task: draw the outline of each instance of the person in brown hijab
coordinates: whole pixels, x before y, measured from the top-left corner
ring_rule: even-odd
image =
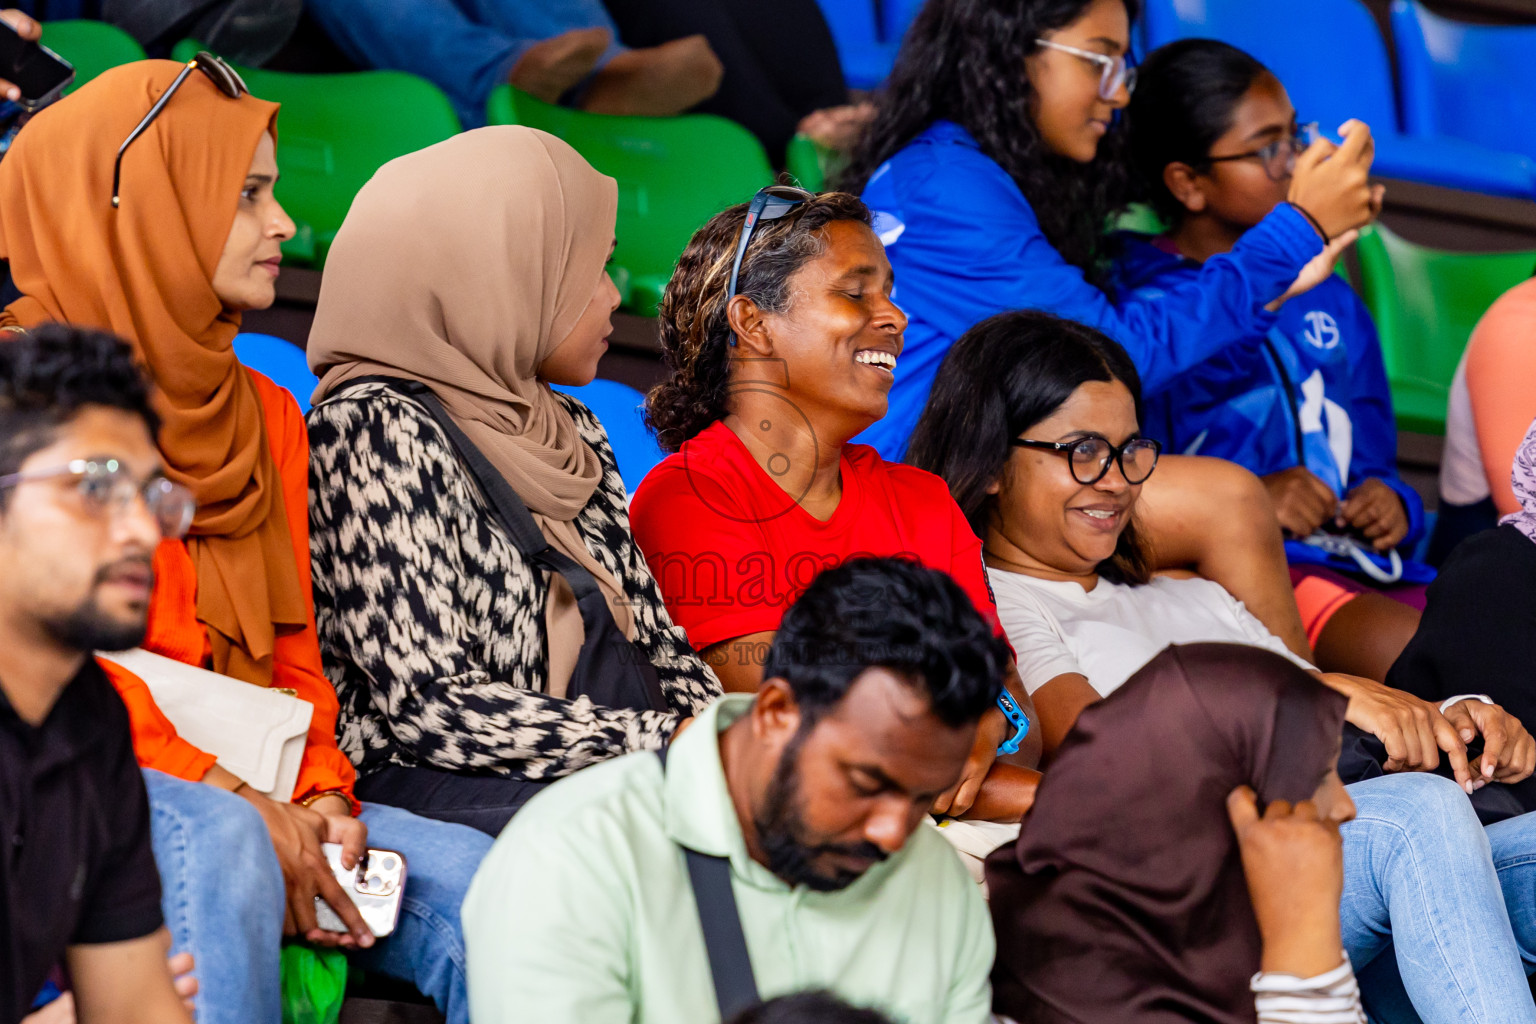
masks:
[[[1024,1024],[1252,1024],[1257,1017],[1249,980],[1259,971],[1325,977],[1321,985],[1278,988],[1254,978],[1254,992],[1286,992],[1291,999],[1307,999],[1315,1021],[1359,1021],[1358,995],[1344,958],[1337,911],[1344,869],[1337,825],[1353,816],[1353,807],[1335,772],[1346,701],[1276,654],[1238,645],[1197,644],[1167,648],[1113,694],[1085,710],[1043,780],[1016,845],[999,848],[985,862],[998,949],[993,975],[995,1011]]]
[[[279,958],[283,932],[320,944],[369,949],[368,968],[417,983],[454,1022],[467,1018],[457,906],[486,844],[473,832],[358,803],[351,792],[355,771],[335,742],[336,695],[322,669],[311,607],[307,519],[308,450],[303,419],[292,395],[238,363],[232,346],[243,312],[272,304],[282,245],[295,227],[273,195],[277,105],[254,98],[223,67],[146,61],[114,68],[38,114],[19,135],[0,167],[0,252],[21,295],[0,314],[0,327],[20,329],[55,320],[111,331],[125,339],[154,379],[165,475],[191,489],[199,504],[187,539],[159,546],[145,649],[259,686],[290,688],[314,708],[297,785],[290,799],[268,799],[175,732],[142,680],[113,664],[104,665],[130,712],[136,757],[145,772],[175,949],[192,949],[200,972],[199,1024],[274,1024],[280,1015]],[[411,858],[415,903],[439,893],[431,922],[404,912],[395,937],[378,945],[326,860],[322,843],[338,843],[349,866],[371,845],[405,851],[430,844],[430,856]],[[124,150],[117,182],[113,175],[119,146],[184,73],[154,121]],[[346,931],[323,930],[315,913],[317,895],[338,912]]]
[[[671,621],[631,534],[623,485],[603,427],[582,403],[550,386],[581,386],[594,380],[620,296],[604,269],[614,241],[618,188],[560,139],[523,127],[488,126],[387,163],[358,194],[330,252],[307,353],[320,380],[310,417],[312,558],[322,650],[341,702],[340,742],[359,768],[359,792],[372,799],[497,834],[523,802],[555,778],[620,754],[658,748],[720,693],[718,682]],[[459,448],[421,399],[369,378],[379,376],[426,389],[529,513],[544,542],[595,580],[624,651],[655,671],[660,700],[645,708],[593,699],[576,680],[591,638],[567,579],[525,556],[492,508]]]

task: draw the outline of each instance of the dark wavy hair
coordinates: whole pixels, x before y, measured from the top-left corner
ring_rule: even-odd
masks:
[[[1126,112],[1130,154],[1138,177],[1139,193],[1167,223],[1177,223],[1186,210],[1163,183],[1163,171],[1170,163],[1181,162],[1200,170],[1211,166],[1205,160],[1215,142],[1231,127],[1234,111],[1257,79],[1270,72],[1260,61],[1236,47],[1211,39],[1184,39],[1162,46],[1149,55],[1140,68],[1137,89]]]
[[[972,327],[954,343],[941,365],[907,451],[906,462],[942,477],[976,534],[984,539],[995,509],[995,497],[986,490],[1004,474],[1012,450],[1011,441],[1053,413],[1086,381],[1119,381],[1132,393],[1138,423],[1145,418],[1138,373],[1123,347],[1092,327],[1041,312],[1018,311],[996,315]],[[1151,579],[1151,559],[1133,518],[1121,532],[1115,553],[1097,568],[1100,575],[1114,582],[1141,584]]]
[[[44,324],[23,334],[10,334],[0,345],[0,475],[14,473],[29,456],[54,442],[59,428],[73,420],[86,406],[101,406],[125,411],[141,418],[153,438],[159,431],[159,419],[151,405],[149,380],[134,359],[131,348],[114,334],[60,324]]]
[[[1087,166],[1047,151],[1030,113],[1035,97],[1024,69],[1040,35],[1066,26],[1077,20],[1093,0],[928,0],[907,32],[892,74],[877,98],[878,113],[857,144],[838,187],[860,193],[876,170],[934,122],[949,119],[966,129],[984,152],[1010,175],[1029,202],[1046,237],[1065,260],[1100,281],[1108,243],[1104,230],[1110,215],[1125,204],[1130,179],[1123,154],[1124,131],[1119,118],[1099,144],[1096,158]],[[1133,22],[1139,13],[1140,0],[1123,0]]]
[[[727,317],[729,278],[748,204],[742,202],[716,215],[692,236],[663,295],[658,311],[658,330],[663,357],[670,374],[650,391],[646,403],[646,421],[663,450],[672,452],[727,413],[732,330]],[[793,208],[785,217],[759,223],[748,246],[738,280],[738,293],[750,297],[765,312],[784,313],[789,307],[791,277],[825,250],[824,227],[837,220],[870,224],[871,212],[855,195],[829,191]]]
[[[998,698],[1010,653],[958,584],[948,574],[902,558],[855,558],[820,573],[784,615],[764,662],[764,679],[786,679],[801,710],[803,731],[843,700],[858,677],[871,667],[888,668],[925,693],[935,717],[951,728],[975,722]]]

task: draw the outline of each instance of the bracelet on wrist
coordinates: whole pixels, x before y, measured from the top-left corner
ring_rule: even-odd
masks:
[[[314,793],[298,802],[301,806],[312,809],[314,804],[325,798],[334,797],[341,799],[347,804],[350,814],[351,802],[344,790],[336,789],[331,789]]]
[[[1332,239],[1315,216],[1303,207],[1293,202],[1289,204],[1307,220],[1323,240],[1325,246],[1330,243]]]
[[[1439,709],[1442,715],[1456,704],[1465,701],[1475,701],[1492,706],[1496,703],[1491,697],[1485,694],[1461,694],[1447,699],[1439,704]]]
[[[997,747],[996,753],[1000,755],[1017,753],[1030,727],[1030,721],[1005,688],[997,698],[997,704],[1005,717],[1015,728],[1014,734]]]

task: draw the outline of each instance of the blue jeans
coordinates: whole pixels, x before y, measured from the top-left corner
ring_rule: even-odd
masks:
[[[174,952],[192,951],[200,991],[195,1001],[197,1024],[277,1024],[280,1020],[279,960],[284,908],[284,880],[263,819],[246,800],[213,786],[185,781],[148,768],[143,772],[151,806],[152,845],[163,886],[162,905]]]
[[[618,34],[601,0],[308,0],[306,7],[347,56],[361,66],[407,71],[428,79],[446,93],[466,129],[485,125],[487,98],[496,86],[506,81],[516,63],[533,44],[571,30],[602,27]],[[625,49],[614,42],[598,63],[599,68]]]
[[[1476,1021],[1480,1024],[1536,1024],[1536,1011],[1525,975],[1536,965],[1536,815],[1528,814],[1482,829],[1464,793],[1449,779],[1421,773],[1401,773],[1347,786],[1357,808],[1357,818],[1343,827],[1345,880],[1341,909],[1344,945],[1359,978],[1367,1011],[1373,1021],[1394,1024]]]
[[[263,820],[245,800],[213,787],[145,770],[152,812],[153,846],[165,891],[163,904],[175,951],[193,952],[200,989],[196,1000],[198,1024],[276,1024],[280,1019],[279,961],[284,900],[284,882]],[[352,953],[352,961],[362,968],[411,983],[435,1002],[450,1024],[468,1024],[464,943],[458,912],[475,871],[492,844],[491,838],[471,828],[427,819],[384,805],[365,804],[360,818],[369,828],[369,846],[400,851],[407,861],[407,886],[397,930],[369,950]]]

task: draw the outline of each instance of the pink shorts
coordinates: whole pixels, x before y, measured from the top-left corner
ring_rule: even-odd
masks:
[[[1319,565],[1292,565],[1289,570],[1297,603],[1309,642],[1315,647],[1324,628],[1338,610],[1363,593],[1373,592],[1381,594],[1422,611],[1425,605],[1425,586],[1409,584],[1386,587],[1374,587],[1353,580],[1337,572]]]

